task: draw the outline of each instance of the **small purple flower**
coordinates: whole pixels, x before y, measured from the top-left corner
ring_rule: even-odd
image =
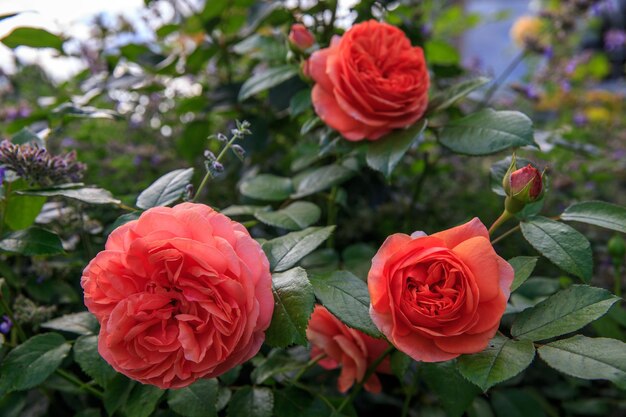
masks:
[[[0,322],[0,333],[5,334],[3,335],[8,335],[11,329],[13,324],[11,320],[10,320],[8,316],[4,315],[3,317],[2,315],[2,319]]]
[[[554,53],[552,46],[546,46],[543,52],[544,58],[549,60],[550,59],[553,57]]]
[[[616,149],[612,154],[612,158],[615,160],[623,160],[626,156],[626,150],[622,149]]]
[[[568,93],[571,91],[571,85],[569,81],[565,80],[564,80],[560,82],[560,85],[563,92]]]
[[[569,75],[573,74],[576,69],[576,68],[578,65],[578,60],[574,59],[568,62],[565,68],[565,73]]]
[[[578,112],[574,114],[573,119],[574,124],[578,127],[581,127],[587,124],[588,120],[585,114],[581,112]]]
[[[540,93],[536,87],[536,86],[535,86],[531,84],[525,86],[524,91],[525,94],[528,99],[533,100],[539,100],[540,96]]]
[[[604,36],[604,49],[607,51],[614,51],[618,50],[622,48],[626,45],[626,32],[622,30],[618,29],[611,29],[606,32]]]
[[[69,137],[65,137],[60,143],[61,147],[66,148],[72,148],[76,146],[77,144],[77,143],[73,138]]]
[[[133,159],[133,164],[136,168],[137,167],[141,165],[143,159],[140,155],[136,155]]]

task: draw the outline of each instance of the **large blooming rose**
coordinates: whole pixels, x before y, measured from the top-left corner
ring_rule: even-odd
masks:
[[[375,140],[394,129],[412,125],[424,114],[428,101],[429,77],[422,48],[412,47],[409,40],[401,30],[391,25],[372,20],[355,25],[340,38],[334,38],[330,47],[315,52],[306,63],[305,71],[316,83],[312,91],[312,101],[316,112],[325,123],[338,131],[348,140],[355,141],[366,139]]]
[[[325,355],[318,363],[326,369],[335,369],[341,366],[341,372],[338,382],[338,387],[341,392],[345,392],[356,382],[362,381],[368,368],[386,349],[389,345],[386,341],[373,338],[357,330],[349,328],[334,316],[324,307],[318,305],[311,316],[306,333],[312,346],[311,353],[312,358]],[[373,393],[381,392],[381,384],[375,372],[364,384],[365,389]],[[377,372],[390,373],[390,360],[386,358],[377,368]]]
[[[116,370],[136,380],[163,388],[177,388],[187,386],[200,377],[212,378],[255,356],[264,340],[264,332],[269,325],[274,307],[268,261],[258,243],[252,239],[244,227],[204,205],[185,203],[172,208],[162,207],[149,209],[136,220],[119,227],[109,236],[104,250],[93,259],[84,271],[81,282],[86,306],[100,321],[99,352]]]
[[[505,309],[514,275],[513,267],[496,254],[490,242],[487,230],[477,217],[466,224],[428,236],[419,232],[412,236],[397,234],[388,237],[373,259],[368,278],[368,286],[371,299],[370,314],[375,324],[397,348],[417,360],[429,362],[446,361],[462,354],[482,351],[496,332]]]

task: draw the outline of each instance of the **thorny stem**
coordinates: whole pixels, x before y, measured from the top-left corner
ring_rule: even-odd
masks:
[[[352,402],[358,393],[360,392],[364,385],[375,372],[378,367],[383,361],[395,348],[392,344],[368,367],[368,368],[362,380],[358,382],[352,390],[349,396],[347,396],[337,409],[337,413],[340,413],[348,404]]]
[[[202,191],[205,187],[211,177],[211,173],[208,169],[195,195],[191,201],[195,203],[198,199]],[[219,163],[226,153],[231,147],[234,143],[239,137],[237,135],[233,135],[233,136],[229,141],[224,147],[218,155],[215,161]]]

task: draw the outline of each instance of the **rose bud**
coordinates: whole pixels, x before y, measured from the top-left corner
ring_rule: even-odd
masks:
[[[516,160],[514,156],[506,174],[503,179],[503,187],[507,197],[505,203],[505,208],[510,214],[514,214],[522,210],[525,205],[539,200],[543,194],[543,174],[530,164],[517,170]]]
[[[291,46],[297,51],[303,51],[313,46],[315,42],[315,38],[313,34],[302,24],[294,24],[291,28],[288,38]]]

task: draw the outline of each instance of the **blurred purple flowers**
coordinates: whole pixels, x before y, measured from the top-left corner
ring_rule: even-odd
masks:
[[[86,169],[86,165],[80,162],[76,161],[76,155],[75,151],[65,154],[54,156],[49,153],[46,149],[32,144],[14,144],[7,140],[3,140],[0,144],[0,165],[5,169],[10,170],[33,185],[49,186],[53,185],[80,181]]]
[[[0,321],[0,333],[5,334],[3,335],[8,335],[12,327],[12,322],[8,316],[4,315],[3,315],[1,320]]]

